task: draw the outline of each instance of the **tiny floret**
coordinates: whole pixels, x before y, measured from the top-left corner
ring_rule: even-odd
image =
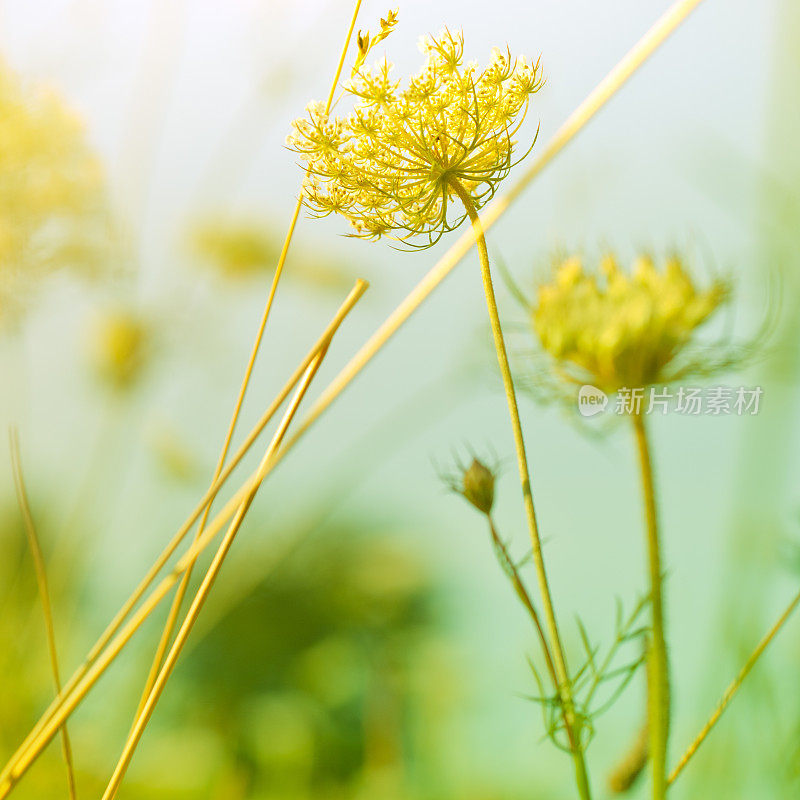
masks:
[[[445,30],[436,36],[423,37],[419,46],[426,58],[421,70],[405,84],[393,77],[393,65],[386,59],[370,66],[363,64],[363,53],[371,44],[362,37],[359,42],[359,59],[344,90],[352,102],[352,112],[343,118],[326,114],[323,104],[309,105],[306,117],[296,120],[286,144],[305,162],[308,172],[304,193],[305,203],[314,215],[322,217],[337,212],[348,219],[357,237],[374,239],[387,235],[412,247],[429,247],[466,217],[453,188],[459,182],[468,192],[477,210],[486,203],[514,164],[515,137],[527,113],[530,96],[543,85],[539,64],[512,57],[508,51],[494,50],[488,66],[481,71],[474,62],[464,62],[464,35]]]

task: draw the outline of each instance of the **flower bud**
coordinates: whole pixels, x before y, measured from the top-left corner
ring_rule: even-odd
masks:
[[[472,505],[484,514],[490,514],[493,505],[495,477],[494,473],[478,460],[474,458],[469,468],[465,470],[463,475],[462,494]]]

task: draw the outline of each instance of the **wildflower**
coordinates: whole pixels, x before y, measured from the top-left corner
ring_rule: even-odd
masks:
[[[557,268],[552,281],[540,287],[536,306],[532,311],[532,323],[544,349],[552,356],[560,376],[576,383],[591,383],[606,392],[613,392],[623,387],[644,387],[657,382],[666,383],[684,373],[683,365],[678,365],[676,359],[689,344],[695,332],[726,299],[728,292],[725,283],[716,281],[708,289],[697,289],[679,258],[669,257],[660,271],[649,257],[637,258],[629,275],[622,270],[613,256],[606,256],[601,263],[601,275],[586,273],[579,257],[566,258]]]
[[[114,311],[104,315],[96,321],[91,342],[96,372],[116,390],[125,390],[134,385],[140,377],[146,364],[150,341],[150,336],[144,321],[136,314],[126,311]]]
[[[416,248],[434,245],[444,233],[460,226],[467,214],[452,207],[459,190],[466,192],[477,211],[489,200],[514,164],[515,137],[525,117],[530,97],[542,84],[538,63],[531,63],[524,58],[512,59],[508,51],[493,50],[489,65],[481,71],[475,63],[464,63],[464,35],[444,30],[437,36],[422,37],[421,50],[427,58],[420,72],[404,87],[392,75],[392,64],[387,60],[365,67],[361,57],[345,90],[354,103],[350,115],[342,118],[328,115],[323,104],[313,102],[307,107],[308,117],[296,120],[286,144],[307,164],[308,172],[304,189],[306,206],[319,218],[334,213],[346,216],[358,237],[373,239],[386,235]]]
[[[0,308],[0,318],[7,322],[19,311],[24,297],[43,277],[65,267],[79,267],[83,270],[94,262],[103,239],[107,237],[102,171],[99,162],[87,146],[80,122],[53,92],[25,87],[14,73],[0,61]]]

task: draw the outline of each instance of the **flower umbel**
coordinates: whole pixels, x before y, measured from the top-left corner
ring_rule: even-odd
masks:
[[[344,89],[354,103],[352,114],[343,118],[327,116],[321,103],[310,103],[307,117],[296,120],[286,143],[307,163],[306,204],[317,217],[339,212],[349,220],[357,236],[374,240],[385,234],[418,249],[434,245],[444,233],[459,226],[467,216],[455,197],[454,182],[462,184],[477,209],[486,203],[514,164],[515,137],[526,115],[530,96],[543,85],[539,65],[495,49],[488,66],[481,71],[474,62],[464,63],[464,35],[445,30],[437,36],[422,37],[421,48],[427,58],[420,72],[403,88],[391,75],[392,65],[386,60],[371,66],[358,66]]]
[[[630,273],[623,272],[613,256],[606,256],[601,263],[601,275],[586,273],[579,257],[569,257],[557,267],[552,281],[540,287],[537,304],[532,311],[533,327],[544,348],[554,360],[561,376],[578,383],[590,382],[608,393],[623,387],[642,387],[658,382],[669,382],[683,373],[674,360],[690,342],[694,333],[727,298],[726,284],[716,281],[707,289],[696,288],[679,257],[670,257],[659,270],[648,256],[637,258]]]

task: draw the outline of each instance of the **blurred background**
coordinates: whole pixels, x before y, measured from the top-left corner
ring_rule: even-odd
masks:
[[[62,672],[70,673],[209,484],[302,175],[283,143],[292,119],[327,92],[351,12],[350,2],[243,0],[4,0],[0,7],[0,255],[16,264],[0,280],[1,421],[19,426],[26,482],[48,565]],[[436,469],[470,446],[504,461],[497,497],[498,526],[521,556],[527,541],[504,399],[494,366],[476,257],[471,254],[264,485],[139,749],[120,796],[132,798],[455,798],[465,800],[572,798],[570,761],[546,742],[527,656],[536,653],[530,625],[497,565],[481,518],[443,486]],[[734,335],[748,337],[764,317],[768,283],[779,275],[780,307],[773,344],[758,363],[722,382],[764,387],[758,417],[657,417],[652,424],[665,549],[674,695],[673,757],[692,739],[741,663],[792,594],[798,582],[798,436],[800,156],[797,152],[800,9],[792,0],[707,0],[490,232],[489,248],[527,291],[536,286],[557,249],[632,254],[685,248],[700,279],[719,271],[736,279]],[[640,501],[633,445],[625,428],[592,437],[570,412],[524,400],[524,422],[554,595],[573,661],[581,655],[576,614],[601,644],[613,638],[615,597],[630,609],[644,588]],[[534,100],[527,130],[544,144],[572,110],[670,4],[662,0],[539,0],[484,3],[407,1],[387,48],[401,75],[418,67],[417,37],[447,26],[464,29],[468,57],[484,60],[494,45],[541,59],[548,82]],[[239,429],[249,430],[359,276],[372,287],[341,329],[315,384],[318,392],[448,246],[412,255],[347,237],[343,220],[301,218]],[[766,656],[709,741],[672,791],[675,798],[796,798],[800,789],[800,636],[796,619]],[[0,461],[0,745],[5,761],[52,697],[44,627],[7,456]],[[80,796],[99,796],[119,755],[163,621],[164,609],[144,629],[71,720]],[[644,688],[641,674],[599,725],[587,759],[601,798],[607,775],[642,726]],[[67,796],[60,750],[54,742],[16,791],[22,799]],[[526,313],[501,286],[501,310],[526,350]],[[365,0],[357,27],[374,30],[388,7]]]

